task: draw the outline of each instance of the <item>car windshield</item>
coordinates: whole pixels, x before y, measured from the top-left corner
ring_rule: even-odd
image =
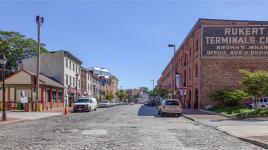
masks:
[[[180,105],[180,102],[178,101],[166,101],[165,104],[168,105]]]
[[[89,99],[78,99],[77,98],[76,103],[89,103]]]
[[[105,100],[100,103],[108,103],[110,102]]]

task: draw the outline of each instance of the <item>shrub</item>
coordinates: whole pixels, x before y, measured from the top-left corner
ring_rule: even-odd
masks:
[[[223,90],[215,91],[216,92],[212,93],[210,97],[212,100],[220,102],[228,106],[234,106],[238,105],[239,102],[244,99],[249,98],[248,94],[241,90],[232,90],[227,89]]]

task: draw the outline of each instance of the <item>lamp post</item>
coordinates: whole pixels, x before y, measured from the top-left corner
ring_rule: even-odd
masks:
[[[176,84],[175,86],[176,82],[176,60],[175,56],[176,48],[175,44],[169,44],[168,47],[173,47],[174,49],[174,51],[173,58],[175,62],[173,63],[173,61],[171,62],[172,64],[172,73],[173,71],[172,79],[174,80],[173,83],[173,93],[172,94],[174,99],[175,97],[174,91],[176,91]],[[174,64],[175,63],[175,66]]]
[[[78,97],[78,86],[77,86],[79,74],[77,72],[75,76],[76,78],[76,100]]]
[[[40,63],[40,27],[43,22],[44,22],[44,18],[39,16],[36,16],[36,21],[38,28],[38,36],[37,51],[37,70],[36,74],[37,72],[36,83],[36,98],[35,107],[35,111],[37,111],[39,95],[39,79]]]
[[[3,108],[2,117],[2,121],[6,121],[6,114],[5,99],[5,65],[7,61],[7,60],[3,54],[0,54],[0,63],[3,67],[2,72],[3,83],[2,88],[3,98],[2,96],[3,102]]]
[[[154,80],[151,80],[153,85],[152,91],[153,89],[154,91]]]

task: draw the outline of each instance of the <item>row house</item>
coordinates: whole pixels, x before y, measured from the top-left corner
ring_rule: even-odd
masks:
[[[58,50],[60,51],[55,51],[43,54],[40,55],[40,73],[46,76],[47,76],[51,77],[57,81],[61,84],[64,85],[65,91],[64,95],[66,100],[66,104],[71,107],[75,99],[81,95],[82,95],[81,90],[81,67],[82,61],[69,52],[65,50]],[[31,58],[25,59],[22,60],[22,64],[20,66],[21,69],[33,72],[36,72],[36,64],[37,60],[36,56]]]

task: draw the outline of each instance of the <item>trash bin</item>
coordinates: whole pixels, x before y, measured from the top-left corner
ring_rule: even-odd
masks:
[[[19,110],[23,110],[23,104],[21,103],[17,103],[17,109]]]
[[[44,104],[40,103],[38,105],[38,111],[41,112],[43,111],[43,105]]]
[[[25,103],[24,106],[24,110],[25,112],[29,112],[29,106],[30,104],[29,103]]]

